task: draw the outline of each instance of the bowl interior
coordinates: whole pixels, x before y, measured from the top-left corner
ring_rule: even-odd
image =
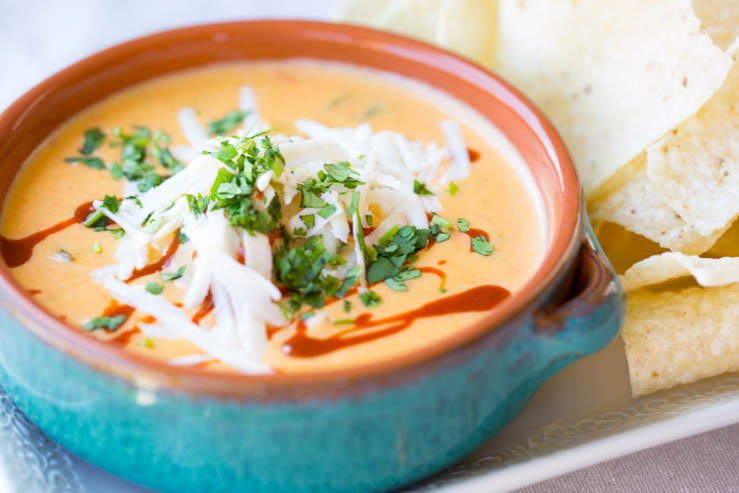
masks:
[[[188,388],[226,389],[229,394],[253,385],[286,383],[291,384],[383,374],[430,360],[435,356],[470,342],[528,306],[541,290],[557,276],[573,255],[574,246],[579,240],[579,186],[574,169],[565,147],[551,125],[536,108],[508,84],[476,65],[435,47],[396,35],[348,25],[298,21],[245,21],[189,27],[148,36],[108,49],[83,60],[56,74],[29,91],[0,115],[0,203],[4,200],[16,171],[42,140],[72,115],[120,89],[169,72],[215,63],[269,59],[306,58],[348,63],[398,74],[423,82],[447,93],[475,109],[500,129],[518,150],[531,169],[544,201],[548,231],[548,249],[539,269],[525,287],[506,301],[488,318],[436,345],[387,363],[334,375],[328,374],[260,377],[211,373],[196,369],[176,368],[126,353],[68,327],[42,309],[14,282],[6,265],[0,261],[0,293],[22,317],[29,329],[48,342],[82,360],[115,373],[129,376],[147,372],[178,386],[186,382]]]

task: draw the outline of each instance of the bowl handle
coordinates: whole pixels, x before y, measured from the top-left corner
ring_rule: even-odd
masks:
[[[583,243],[570,279],[551,304],[534,315],[534,329],[538,334],[553,336],[568,343],[575,339],[580,340],[575,353],[588,354],[599,349],[607,343],[618,331],[624,319],[624,295],[616,273],[598,243],[591,228],[587,225]]]

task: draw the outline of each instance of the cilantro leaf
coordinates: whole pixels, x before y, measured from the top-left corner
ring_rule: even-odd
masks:
[[[177,271],[173,273],[169,273],[163,272],[161,275],[163,281],[166,282],[177,280],[183,276],[186,269],[186,266],[182,265],[184,266],[179,267]]]
[[[457,221],[458,228],[460,232],[466,232],[470,231],[470,222],[463,218],[458,218]]]
[[[95,127],[87,130],[84,133],[84,138],[83,147],[79,151],[82,155],[88,156],[94,152],[103,143],[105,139],[105,135],[99,128]]]
[[[372,291],[365,291],[367,292],[360,293],[359,297],[362,302],[366,307],[371,308],[376,307],[382,303],[381,297],[376,293]]]
[[[112,177],[117,181],[124,177],[124,173],[122,168],[119,163],[115,162],[111,166],[110,170]]]
[[[315,215],[313,214],[306,214],[308,215],[303,215],[299,216],[301,220],[305,225],[309,229],[314,227],[315,225]]]
[[[323,208],[318,211],[318,216],[319,214],[322,218],[327,219],[333,214],[336,212],[336,207],[333,205],[329,204]]]
[[[112,317],[106,317],[102,316],[96,317],[85,323],[83,327],[85,331],[90,331],[98,329],[105,329],[111,331],[116,330],[119,326],[125,322],[127,317],[124,315],[120,315]]]
[[[448,229],[452,229],[452,226],[450,221],[434,213],[431,220],[431,224],[434,225]]]
[[[205,213],[208,206],[210,200],[210,196],[203,196],[199,193],[197,197],[191,194],[185,194],[186,199],[189,207],[191,211],[196,218]]]
[[[232,130],[237,126],[242,123],[248,112],[237,110],[235,110],[230,112],[222,118],[210,121],[208,124],[209,135],[223,135]]]
[[[475,252],[485,256],[491,255],[494,249],[493,245],[492,245],[484,235],[480,235],[471,239],[471,244],[472,248]]]
[[[399,227],[396,225],[380,238],[380,242],[376,247],[377,260],[368,264],[367,280],[370,285],[396,276],[403,272],[406,265],[414,259],[416,253],[426,247],[431,233],[429,229],[419,229],[412,226]],[[399,281],[405,280],[398,277]]]
[[[417,180],[414,180],[414,182],[413,189],[415,194],[420,195],[435,195],[427,188],[426,184],[422,183]]]
[[[119,199],[115,196],[105,195],[101,206],[109,211],[113,214],[117,213],[120,207]]]
[[[96,169],[106,169],[105,165],[101,159],[97,157],[69,157],[64,159],[65,162],[70,163],[83,163],[85,166]]]
[[[164,289],[163,285],[154,281],[149,281],[151,282],[148,282],[145,288],[149,293],[153,294],[158,295],[162,293]]]
[[[448,191],[449,195],[453,196],[457,195],[456,194],[459,190],[459,188],[457,184],[453,182],[450,182],[449,184]]]

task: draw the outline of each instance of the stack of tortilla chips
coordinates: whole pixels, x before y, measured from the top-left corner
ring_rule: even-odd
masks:
[[[340,18],[410,34],[469,56],[508,79],[538,105],[557,127],[574,159],[587,197],[589,213],[601,242],[622,277],[628,300],[628,316],[622,335],[626,348],[633,394],[637,396],[730,371],[739,371],[739,223],[732,225],[739,214],[739,62],[739,2],[735,0],[463,0],[347,0],[342,6]]]

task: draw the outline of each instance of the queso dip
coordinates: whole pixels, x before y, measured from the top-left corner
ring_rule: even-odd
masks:
[[[2,255],[15,277],[41,305],[71,326],[128,350],[175,364],[258,373],[333,370],[391,359],[442,340],[485,316],[533,275],[545,250],[545,227],[539,198],[525,164],[502,134],[474,111],[432,88],[395,76],[347,66],[297,61],[212,66],[158,78],[115,94],[71,119],[46,140],[19,170],[3,208],[0,228]]]

